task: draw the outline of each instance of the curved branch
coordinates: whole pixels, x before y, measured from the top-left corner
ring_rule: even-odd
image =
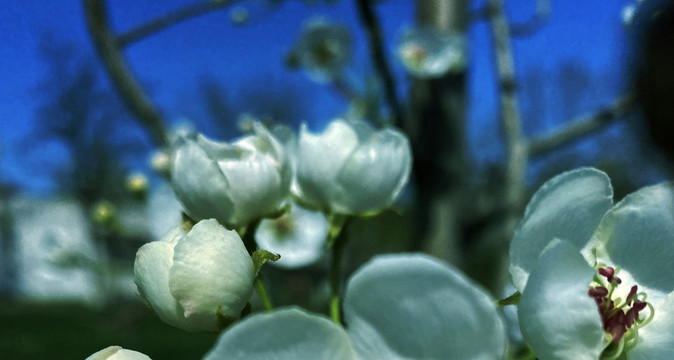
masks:
[[[369,42],[369,51],[373,60],[375,71],[383,84],[386,99],[392,114],[392,123],[398,127],[402,127],[402,121],[403,113],[395,92],[395,84],[393,76],[385,56],[384,47],[384,43],[381,29],[374,11],[372,1],[368,0],[356,0],[360,19],[364,26]]]
[[[234,2],[231,0],[208,0],[202,2],[191,4],[166,14],[162,15],[143,24],[118,36],[117,40],[119,48],[124,48],[131,44],[185,20],[202,15],[212,11],[218,10]]]
[[[529,153],[533,156],[541,156],[564,145],[568,144],[603,128],[613,123],[631,110],[635,108],[636,104],[635,97],[630,93],[619,98],[608,106],[594,113],[583,115],[554,130],[547,134],[534,138],[529,141]]]
[[[150,133],[155,143],[161,146],[169,146],[167,133],[162,116],[137,82],[123,57],[122,50],[108,24],[106,7],[103,0],[83,0],[87,25],[98,54],[103,62],[114,87],[125,103],[138,120]]]
[[[490,0],[491,27],[494,44],[500,91],[500,101],[501,115],[507,147],[506,151],[507,155],[505,186],[506,205],[516,210],[524,196],[524,179],[528,154],[525,140],[522,133],[520,112],[516,88],[516,82],[513,54],[510,42],[510,29],[503,8],[503,0]]]

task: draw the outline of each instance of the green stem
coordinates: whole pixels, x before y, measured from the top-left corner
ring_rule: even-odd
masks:
[[[332,259],[330,269],[330,283],[331,287],[330,312],[333,322],[341,325],[340,304],[340,285],[341,281],[340,277],[341,273],[342,241],[337,241],[332,248]]]
[[[270,312],[273,311],[273,305],[269,296],[268,295],[266,288],[263,281],[258,277],[254,282],[255,288],[261,300],[263,306],[266,312]]]
[[[346,241],[346,237],[342,231],[347,220],[348,219],[338,216],[331,217],[331,228],[328,237],[328,243],[332,251],[332,255],[329,273],[331,294],[330,299],[330,312],[331,318],[337,325],[342,325],[341,319],[340,298],[341,272],[341,263],[343,251]]]

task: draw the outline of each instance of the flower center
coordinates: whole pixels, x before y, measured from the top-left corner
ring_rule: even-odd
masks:
[[[654,308],[646,300],[646,293],[638,291],[637,285],[633,285],[624,300],[617,296],[617,290],[623,281],[617,276],[619,270],[612,267],[599,267],[588,292],[589,296],[595,300],[602,320],[603,327],[611,343],[602,354],[602,359],[616,359],[624,352],[634,347],[638,341],[638,329],[650,322],[654,314]],[[647,317],[643,311],[646,307],[650,309]]]

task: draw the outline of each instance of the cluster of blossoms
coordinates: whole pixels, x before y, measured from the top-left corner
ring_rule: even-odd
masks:
[[[216,331],[237,320],[252,294],[256,268],[240,236],[249,226],[257,226],[256,236],[259,244],[288,257],[281,266],[304,265],[317,260],[323,250],[328,232],[327,214],[356,215],[380,211],[396,199],[409,177],[411,158],[409,144],[404,135],[393,129],[375,130],[365,123],[336,120],[330,124],[324,133],[316,135],[303,128],[298,138],[281,141],[260,123],[252,123],[253,134],[229,143],[216,142],[194,132],[183,132],[177,136],[172,157],[171,182],[185,212],[195,224],[177,226],[160,241],[148,243],[138,250],[135,265],[135,280],[141,296],[164,322],[189,331]],[[324,213],[304,209],[289,201],[290,189],[298,202]]]
[[[135,279],[140,295],[164,322],[187,331],[224,331],[205,359],[296,358],[335,359],[405,358],[502,359],[506,350],[504,325],[493,298],[455,268],[424,255],[408,254],[379,256],[362,266],[347,282],[342,309],[346,326],[294,307],[249,316],[237,322],[249,300],[259,268],[244,245],[239,233],[254,225],[259,246],[272,248],[276,236],[287,240],[273,250],[290,254],[288,266],[311,263],[326,242],[305,241],[309,238],[323,237],[331,231],[328,217],[374,214],[393,203],[407,182],[412,160],[406,137],[394,129],[375,130],[365,123],[335,120],[320,134],[311,134],[304,126],[297,137],[285,137],[283,142],[260,124],[253,124],[254,134],[230,143],[218,143],[199,135],[187,134],[178,138],[172,158],[172,183],[187,215],[196,222],[177,226],[162,239],[140,247],[135,264]],[[510,268],[513,284],[521,295],[517,309],[522,337],[540,359],[667,359],[674,351],[674,184],[666,183],[644,188],[613,204],[613,191],[607,175],[593,168],[581,168],[550,179],[534,194],[515,233],[510,249]],[[146,355],[112,346],[93,355],[89,359],[146,359]],[[302,251],[296,253],[288,243],[299,237]]]

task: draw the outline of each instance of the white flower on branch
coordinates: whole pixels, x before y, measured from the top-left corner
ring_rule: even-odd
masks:
[[[409,73],[414,76],[422,78],[433,78],[442,76],[448,73],[463,71],[466,65],[466,43],[464,38],[461,34],[450,32],[444,32],[428,27],[411,27],[405,31],[400,40],[397,50],[398,56]]]
[[[355,121],[347,122],[339,119],[330,123],[325,131],[318,135],[310,133],[304,125],[301,129],[296,150],[296,174],[292,189],[302,202],[310,206],[329,212],[352,215],[375,213],[390,205],[398,196],[408,180],[411,169],[412,158],[410,145],[407,137],[397,130],[390,128],[377,131],[364,122]]]
[[[234,231],[227,230],[213,219],[200,221],[187,233],[178,226],[160,241],[151,242],[144,245],[138,250],[134,266],[134,280],[141,296],[161,319],[168,324],[189,331],[215,331],[221,329],[232,321],[239,318],[241,312],[252,294],[254,275],[253,263],[238,234]]]
[[[510,248],[510,271],[515,285],[521,293],[519,316],[523,337],[540,359],[594,359],[603,358],[668,359],[674,350],[674,248],[674,186],[669,183],[643,188],[627,196],[619,203],[612,205],[612,187],[606,174],[592,168],[583,168],[561,174],[545,183],[532,198],[517,229]]]
[[[305,209],[292,202],[290,210],[280,217],[275,219],[263,219],[256,230],[255,239],[258,247],[281,255],[280,259],[271,264],[285,268],[297,268],[309,265],[321,259],[325,251],[329,226],[327,218],[322,213]]]
[[[301,35],[295,46],[288,55],[289,66],[298,67],[306,71],[313,80],[320,82],[324,82],[339,77],[350,60],[352,51],[351,36],[347,28],[341,25],[333,23],[321,18],[313,19],[305,24]]]
[[[178,138],[173,160],[173,165],[171,173],[173,187],[187,214],[195,220],[214,218],[221,223],[233,228],[240,228],[259,218],[278,212],[281,203],[287,196],[292,175],[282,147],[263,125],[255,122],[254,129],[255,134],[244,137],[230,144],[212,141],[201,135],[195,137],[187,135]]]

